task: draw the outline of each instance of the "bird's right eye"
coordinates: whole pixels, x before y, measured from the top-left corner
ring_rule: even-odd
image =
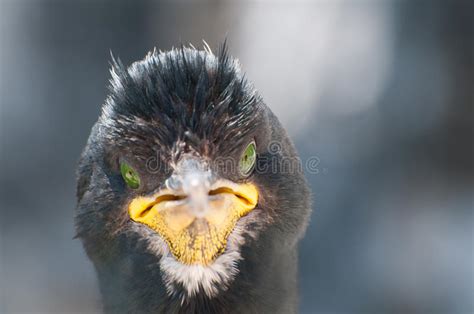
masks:
[[[140,185],[140,178],[138,174],[131,166],[124,162],[121,162],[120,167],[121,173],[124,180],[129,187],[133,189],[137,189]]]

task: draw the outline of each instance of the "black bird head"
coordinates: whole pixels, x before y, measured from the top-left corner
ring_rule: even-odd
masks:
[[[288,286],[294,286],[296,244],[304,232],[310,211],[309,193],[296,152],[285,131],[253,87],[241,73],[238,62],[228,56],[224,45],[217,56],[209,50],[202,51],[184,47],[164,53],[154,52],[127,68],[114,59],[112,66],[111,92],[93,129],[79,164],[76,220],[77,232],[97,270],[106,308],[113,310],[170,310],[174,305],[194,309],[218,309],[217,305],[231,307],[234,300],[247,296],[258,297],[258,287],[269,283],[275,291],[274,296],[293,296]],[[279,271],[288,273],[275,275]]]

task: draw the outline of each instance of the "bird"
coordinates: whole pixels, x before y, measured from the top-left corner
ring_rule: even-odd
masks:
[[[77,205],[75,211],[76,237],[80,239],[97,275],[104,313],[294,313],[298,311],[298,245],[308,227],[312,201],[301,160],[291,139],[281,123],[243,72],[240,62],[229,54],[228,44],[224,41],[215,53],[207,45],[201,49],[183,45],[164,52],[153,49],[141,60],[125,66],[119,58],[111,57],[109,93],[79,159],[77,170]]]

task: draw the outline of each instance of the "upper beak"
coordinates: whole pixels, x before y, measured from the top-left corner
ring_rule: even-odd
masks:
[[[245,183],[241,184],[222,179],[216,179],[209,170],[205,169],[200,162],[194,159],[187,159],[179,164],[177,170],[166,182],[165,187],[153,195],[138,197],[132,200],[129,206],[129,214],[132,220],[147,225],[161,235],[166,242],[174,256],[184,264],[209,264],[225,250],[228,235],[233,229],[238,219],[247,214],[256,207],[258,200],[258,189],[251,183]]]

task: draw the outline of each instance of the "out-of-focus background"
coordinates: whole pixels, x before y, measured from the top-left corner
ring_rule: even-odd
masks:
[[[301,313],[474,313],[473,209],[474,65],[474,6],[472,1],[274,1],[243,2],[231,1],[189,2],[0,0],[0,136],[1,144],[0,207],[0,313],[92,313],[100,311],[100,298],[92,265],[86,257],[78,240],[73,240],[73,212],[75,205],[75,168],[78,158],[107,93],[110,50],[127,64],[143,57],[154,46],[163,51],[187,42],[202,48],[202,38],[214,49],[227,37],[231,53],[240,59],[244,70],[294,139],[303,161],[318,157],[317,170],[307,174],[315,196],[312,220],[300,250]]]

